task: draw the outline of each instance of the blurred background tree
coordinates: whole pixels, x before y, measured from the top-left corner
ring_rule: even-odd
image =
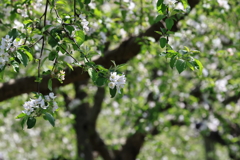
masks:
[[[192,50],[200,50],[194,54],[203,64],[202,76],[188,69],[179,74],[177,69],[172,69],[170,59],[166,57],[165,48],[160,47],[159,41],[162,31],[160,27],[164,28],[165,24],[160,18],[157,5],[160,1],[144,0],[91,0],[44,0],[2,0],[0,14],[0,37],[4,37],[14,28],[21,32],[20,36],[32,47],[29,51],[35,60],[40,56],[42,47],[44,50],[42,60],[47,59],[51,61],[41,66],[41,71],[53,70],[51,59],[57,59],[68,64],[57,64],[67,73],[63,83],[53,80],[52,88],[57,95],[59,110],[53,114],[56,118],[54,128],[41,118],[37,118],[36,126],[32,129],[22,128],[19,120],[14,119],[23,109],[22,105],[33,96],[32,92],[36,91],[36,85],[34,81],[38,71],[38,61],[30,61],[26,67],[20,65],[19,72],[14,72],[11,66],[15,69],[13,64],[5,68],[3,77],[0,84],[0,159],[8,160],[17,159],[61,160],[68,159],[89,160],[93,159],[116,160],[155,160],[160,159],[165,160],[186,159],[203,160],[225,160],[229,159],[236,160],[240,159],[240,148],[239,144],[240,128],[239,124],[240,100],[239,88],[240,32],[240,2],[232,0],[190,0],[185,8],[186,1],[176,1],[175,5],[176,9],[182,10],[183,14],[175,20],[171,31],[173,31],[168,40],[174,50],[181,50],[186,46]],[[71,56],[80,61],[86,57],[107,69],[113,66],[113,61],[120,66],[119,71],[125,73],[127,80],[123,94],[111,98],[108,87],[97,87],[89,77],[87,71],[77,66],[73,66],[73,70],[67,69],[74,62]],[[44,48],[41,36],[47,37],[46,32],[56,29],[60,37],[58,44],[66,44],[73,43],[64,38],[61,27],[70,23],[79,23],[84,14],[88,22],[83,24],[84,36],[83,41],[77,39],[81,46],[81,51],[71,53],[68,57],[61,48],[54,58],[50,57],[56,53],[51,52],[54,42],[48,38]],[[40,91],[44,94],[49,92],[48,81],[49,77],[44,76],[40,86]],[[43,15],[48,5],[48,14]],[[79,31],[77,36],[83,38]],[[66,27],[71,33],[71,27]],[[87,55],[82,57],[82,51]],[[44,21],[42,16],[47,17]]]

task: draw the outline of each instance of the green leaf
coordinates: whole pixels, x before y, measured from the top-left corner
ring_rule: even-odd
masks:
[[[21,125],[22,129],[23,129],[26,122],[28,118],[28,116],[27,116],[23,117],[23,118],[21,122]]]
[[[173,69],[176,63],[177,58],[176,54],[175,56],[172,56],[170,62],[170,67]]]
[[[188,67],[192,70],[194,71],[195,70],[194,66],[189,62],[186,62]]]
[[[201,62],[199,60],[195,59],[195,61],[197,64],[199,68],[199,70],[198,75],[201,76],[202,74],[203,66]]]
[[[33,23],[34,22],[30,19],[27,19],[23,21],[23,23],[26,27],[27,26]]]
[[[25,113],[21,113],[15,118],[17,119],[25,117],[27,115]]]
[[[125,20],[127,15],[127,10],[122,10],[121,12],[123,20]]]
[[[91,1],[92,0],[84,0],[84,4],[89,4]]]
[[[163,15],[158,15],[155,19],[155,23],[159,22],[160,21],[167,16]]]
[[[166,45],[167,41],[167,39],[163,37],[164,38],[160,38],[160,45],[163,49]]]
[[[46,25],[46,26],[42,28],[42,32],[45,32],[47,30],[51,27],[53,26],[51,25]]]
[[[65,61],[62,62],[67,66],[73,71],[74,70],[71,64],[70,64]]]
[[[40,77],[36,77],[36,78],[34,82],[36,82],[40,83],[42,80],[42,78]]]
[[[15,28],[11,30],[8,34],[9,36],[13,38],[13,41],[19,34],[19,33],[17,29]]]
[[[111,60],[111,61],[114,65],[115,69],[116,68],[116,64],[114,60]]]
[[[55,120],[53,116],[49,113],[45,113],[44,119],[45,117],[50,123],[54,128],[55,125]]]
[[[25,50],[24,52],[28,57],[29,61],[32,61],[33,60],[33,56],[32,55],[29,51]]]
[[[63,26],[65,27],[67,31],[69,31],[70,36],[72,33],[73,30],[74,32],[74,27],[70,25],[65,25],[67,26]]]
[[[4,74],[4,70],[1,70],[0,73],[0,81],[4,80],[3,79]]]
[[[51,92],[52,90],[52,79],[49,79],[48,82],[48,88]]]
[[[166,25],[168,30],[171,30],[172,26],[173,26],[174,22],[172,18],[167,18],[165,21]]]
[[[34,127],[36,123],[36,119],[33,117],[28,117],[27,122],[27,128],[30,129]]]
[[[186,52],[190,52],[190,49],[186,46],[183,47],[188,51]]]
[[[76,41],[78,45],[81,45],[85,40],[85,35],[83,31],[79,30],[75,32]]]
[[[185,10],[188,6],[188,4],[187,0],[181,0],[181,1],[183,5]]]
[[[22,64],[26,67],[28,63],[28,57],[23,51],[19,50],[18,50],[16,54],[18,59],[19,59]]]
[[[157,9],[159,14],[163,14],[167,8],[167,7],[164,3],[163,5],[163,0],[158,0],[157,5]]]
[[[105,84],[106,80],[106,78],[100,77],[98,77],[96,81],[96,85],[99,86],[101,86]]]
[[[110,90],[110,92],[111,98],[115,97],[117,90],[115,86],[114,89],[109,88]]]
[[[186,69],[186,62],[182,59],[177,59],[176,63],[176,67],[179,73],[179,74]]]
[[[18,73],[19,71],[19,65],[17,61],[12,61],[10,62],[12,66],[14,71]]]
[[[53,51],[50,52],[48,56],[48,59],[52,61],[56,58],[58,57],[58,53],[57,52],[53,50]]]
[[[94,69],[90,68],[88,69],[88,73],[93,82],[96,83],[97,77],[97,73]]]

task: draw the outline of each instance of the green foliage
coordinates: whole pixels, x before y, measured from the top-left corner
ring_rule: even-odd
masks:
[[[36,119],[33,117],[28,117],[27,122],[27,128],[30,129],[34,127],[36,123]]]
[[[9,54],[9,60],[0,70],[0,87],[10,85],[31,76],[35,76],[35,94],[25,94],[0,103],[0,112],[0,133],[1,137],[0,150],[9,159],[53,159],[62,155],[67,159],[77,159],[76,139],[74,127],[77,123],[76,118],[76,106],[86,103],[92,112],[96,105],[94,101],[99,98],[95,94],[97,87],[108,88],[96,126],[99,134],[104,141],[108,149],[121,150],[125,140],[136,132],[144,136],[145,142],[137,159],[204,159],[204,148],[202,144],[204,138],[217,131],[227,145],[214,142],[217,151],[215,159],[229,159],[228,153],[232,153],[239,158],[239,136],[234,129],[238,126],[239,116],[238,98],[233,97],[239,97],[239,35],[238,31],[240,7],[238,1],[228,1],[229,10],[226,5],[221,5],[216,1],[203,1],[188,15],[190,8],[186,0],[177,1],[176,5],[182,3],[182,8],[176,8],[165,5],[163,0],[158,0],[156,5],[151,0],[143,1],[103,1],[79,0],[75,1],[55,0],[50,0],[45,12],[46,2],[22,0],[16,1],[4,0],[0,5],[0,37],[5,39],[8,34],[11,42],[8,48],[3,51]],[[44,108],[49,104],[49,108],[43,109],[40,103],[29,115],[22,112],[22,105],[30,99],[38,99],[40,95],[44,98]],[[125,88],[109,87],[110,75],[115,72],[120,76],[127,75]],[[40,92],[44,86],[51,92],[57,93],[59,106],[58,112],[52,111],[56,101],[48,102]],[[92,83],[85,85],[76,78],[85,72],[89,73]],[[154,23],[162,23],[160,29],[151,37],[145,37]],[[74,80],[82,85],[72,85],[56,88],[54,79],[58,80],[62,86]],[[202,132],[192,128],[198,122],[206,122],[207,126]],[[137,35],[144,35],[136,38],[141,48],[137,49],[128,45],[132,43]],[[84,98],[75,97],[74,89],[81,87],[78,92],[88,95]],[[140,51],[136,58],[130,59],[126,53],[135,52],[135,49]],[[100,65],[96,63],[105,58],[109,61],[113,60],[110,68],[109,63]],[[123,56],[112,54],[118,45]],[[178,26],[179,30],[173,33],[173,26]],[[74,101],[79,101],[79,105],[74,106]],[[72,76],[72,71],[79,75]],[[13,91],[7,89],[7,94]],[[65,84],[65,71],[67,79]],[[125,42],[129,37],[133,38]],[[33,130],[21,130],[26,128]]]
[[[55,124],[55,120],[53,116],[49,113],[46,112],[46,114],[45,112],[43,118],[49,121],[49,122],[54,128]]]

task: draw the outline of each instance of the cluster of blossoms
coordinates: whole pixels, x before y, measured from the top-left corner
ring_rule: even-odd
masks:
[[[110,81],[108,85],[110,87],[108,88],[114,89],[116,87],[118,93],[121,94],[121,91],[120,91],[124,86],[126,82],[126,78],[125,75],[117,75],[117,72],[111,72],[111,74],[109,78]]]
[[[4,38],[2,38],[0,49],[0,69],[2,69],[9,61],[9,57],[10,57],[7,51],[9,50],[12,44],[12,38],[8,37],[10,36],[8,35]]]
[[[56,111],[57,108],[58,110],[58,104],[53,100],[57,97],[53,95],[55,94],[51,92],[51,93],[48,94],[50,95],[45,95],[44,97],[40,95],[37,99],[30,99],[30,101],[25,102],[23,106],[25,110],[21,111],[27,115],[29,115],[33,113],[33,112],[38,110],[38,111],[42,109],[45,109],[43,110],[50,108],[48,107],[52,107],[52,112]]]
[[[65,71],[61,70],[60,71],[57,75],[57,78],[63,81],[64,79],[65,81]]]
[[[220,6],[226,9],[227,10],[231,9],[230,8],[229,3],[228,5],[228,0],[217,0],[217,1],[219,5]]]
[[[88,32],[89,31],[89,27],[88,26],[89,22],[86,20],[86,16],[82,14],[80,14],[79,17],[81,20],[81,25],[82,25],[85,32]]]
[[[15,50],[20,46],[21,42],[22,41],[17,41],[16,38],[13,42],[12,40],[14,39],[10,38],[9,34],[8,36],[7,34],[5,38],[2,38],[0,49],[0,69],[1,69],[9,62],[9,58],[10,56],[8,52],[10,51],[8,50],[13,51]]]
[[[164,4],[167,6],[168,6],[172,8],[176,7],[175,6],[176,1],[177,2],[176,0],[164,0],[163,3]]]

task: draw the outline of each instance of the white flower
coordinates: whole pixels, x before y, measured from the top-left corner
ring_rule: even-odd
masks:
[[[107,39],[107,38],[104,32],[100,32],[100,34],[101,40],[100,38],[101,43],[105,43]]]
[[[0,58],[8,62],[9,60],[9,54],[6,52],[0,52]]]
[[[17,48],[21,45],[22,41],[20,40],[21,41],[17,41],[16,38],[13,42],[14,47]]]
[[[125,75],[117,75],[117,72],[111,72],[110,78],[109,78],[111,82],[110,81],[108,85],[112,90],[116,85],[117,91],[120,95],[121,93],[121,89],[125,87],[124,86],[126,82],[126,80]]]
[[[57,110],[58,109],[58,105],[54,100],[53,105],[53,112]]]
[[[39,96],[39,97],[36,101],[37,105],[36,106],[37,109],[39,104],[41,108],[45,108],[45,102],[43,98],[41,97],[43,96]]]
[[[56,95],[55,97],[53,92],[51,92],[50,91],[49,96],[51,99],[55,99],[56,97]]]
[[[111,72],[110,79],[109,77],[110,81],[116,82],[114,81],[118,81],[117,80],[119,76],[118,77],[117,72]]]
[[[6,37],[2,39],[6,42],[9,43],[11,43],[12,39],[12,37],[11,39],[9,35],[6,35]]]
[[[0,69],[1,69],[5,66],[6,62],[4,59],[0,58]]]
[[[40,108],[47,109],[49,105],[45,106],[47,105],[42,105],[44,106],[40,106],[42,107]]]
[[[65,81],[65,71],[61,70],[60,71],[57,75],[57,77],[63,81],[64,79]]]
[[[51,100],[49,96],[47,95],[44,96],[44,97],[47,102],[50,102]]]
[[[32,101],[28,101],[26,102],[25,102],[23,106],[25,110],[21,111],[24,113],[28,115],[30,115],[34,110],[34,103]]]
[[[109,82],[108,86],[110,87],[108,88],[114,89],[114,88],[116,84],[113,82]]]
[[[175,6],[176,1],[177,2],[176,0],[164,0],[163,3],[164,4],[167,6],[168,6],[172,8],[176,7]]]
[[[82,20],[86,18],[87,17],[83,14],[80,14],[79,16],[80,20],[81,18]]]
[[[231,9],[230,8],[230,7],[227,0],[217,0],[217,1],[219,5],[220,6],[226,9],[227,10]]]
[[[121,84],[122,85],[116,85],[117,87],[117,91],[120,95],[121,93],[121,89],[125,86]]]
[[[121,85],[126,83],[126,80],[125,75],[121,75],[123,76],[119,76],[116,82],[117,84]]]
[[[86,19],[82,19],[81,25],[83,26],[83,27],[88,25],[89,23]]]
[[[85,32],[89,32],[89,30],[90,30],[88,26],[83,26],[83,28]]]

